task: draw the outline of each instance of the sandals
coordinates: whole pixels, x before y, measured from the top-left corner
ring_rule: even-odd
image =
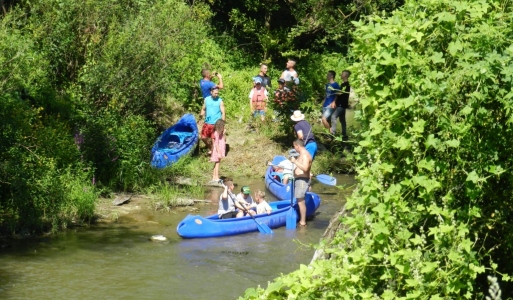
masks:
[[[298,226],[301,228],[306,228],[307,226],[306,222],[305,224],[298,223]]]

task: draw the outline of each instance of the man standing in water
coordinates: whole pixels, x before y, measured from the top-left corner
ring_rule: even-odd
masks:
[[[299,157],[291,157],[290,161],[296,165],[294,172],[294,196],[296,197],[299,209],[300,215],[299,227],[306,227],[306,211],[305,196],[307,191],[309,187],[310,175],[310,171],[312,162],[312,158],[309,153],[304,146],[303,140],[297,138],[293,143],[294,149],[299,153]]]
[[[254,77],[258,77],[262,79],[262,87],[266,88],[269,91],[271,87],[272,89],[271,79],[267,74],[268,68],[267,64],[261,64],[260,67],[260,71],[258,75]],[[268,86],[269,88],[267,88]]]

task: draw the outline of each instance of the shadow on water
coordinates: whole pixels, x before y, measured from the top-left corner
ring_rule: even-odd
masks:
[[[273,229],[274,235],[267,235],[256,232],[237,236],[203,239],[182,239],[176,233],[176,224],[189,213],[178,209],[169,213],[150,212],[136,219],[121,219],[118,223],[97,225],[86,228],[72,229],[54,236],[31,240],[15,241],[0,250],[0,299],[7,299],[108,299],[235,299],[250,287],[263,286],[281,274],[298,269],[300,264],[308,264],[315,250],[307,245],[316,244],[328,225],[331,217],[342,205],[346,192],[340,193],[337,188],[314,183],[313,191],[319,193],[323,201],[314,219],[310,220],[306,229],[288,230],[284,228]],[[207,198],[213,202],[196,206],[200,209],[193,214],[208,215],[217,212],[217,200],[222,189],[212,188]],[[239,186],[248,185],[253,192],[259,189],[266,190],[263,180],[239,180]],[[156,234],[163,234],[169,240],[162,243],[149,242],[149,238]],[[340,176],[339,184],[354,184],[354,179],[349,176]],[[268,200],[274,200],[268,195]]]

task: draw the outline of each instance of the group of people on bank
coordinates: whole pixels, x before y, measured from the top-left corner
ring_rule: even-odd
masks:
[[[299,226],[306,226],[306,213],[305,196],[309,188],[311,180],[311,166],[317,152],[317,145],[312,128],[301,111],[295,110],[290,117],[294,124],[294,130],[296,137],[293,143],[294,149],[290,151],[289,159],[281,166],[275,166],[277,171],[283,172],[283,182],[287,183],[292,179],[294,186],[294,196],[297,200],[300,214]],[[225,124],[226,116],[224,102],[219,96],[219,90],[224,88],[222,75],[218,73],[212,73],[208,70],[202,70],[202,78],[199,83],[204,101],[200,114],[204,121],[201,131],[201,140],[206,144],[210,161],[214,163],[212,181],[219,182],[219,164],[226,154],[226,135]],[[335,80],[336,75],[334,71],[327,71],[326,97],[323,104],[322,113],[322,124],[335,135],[337,117],[341,120],[343,138],[347,139],[345,116],[345,110],[348,106],[350,86],[348,80],[350,72],[345,69],[340,76],[343,82],[340,86]],[[271,208],[265,200],[265,192],[259,190],[255,195],[255,201],[249,194],[249,187],[244,186],[236,197],[232,193],[234,186],[232,179],[224,179],[224,190],[220,197],[218,214],[220,218],[230,218],[261,213],[271,213]],[[253,117],[259,117],[264,121],[267,108],[266,103],[269,97],[268,89],[272,88],[271,80],[267,73],[267,65],[262,64],[258,75],[253,78],[253,87],[249,94],[249,103]],[[278,81],[278,88],[274,94],[275,103],[282,104],[286,101],[290,101],[290,93],[299,83],[298,75],[295,69],[296,61],[289,60]],[[215,83],[211,80],[214,76],[218,78],[219,83]]]

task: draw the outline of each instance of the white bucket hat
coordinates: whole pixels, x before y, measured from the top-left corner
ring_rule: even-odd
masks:
[[[295,112],[294,110],[292,117],[291,115],[291,120],[295,121],[296,122],[300,121],[305,119],[305,115],[303,114],[298,110],[296,110]]]

